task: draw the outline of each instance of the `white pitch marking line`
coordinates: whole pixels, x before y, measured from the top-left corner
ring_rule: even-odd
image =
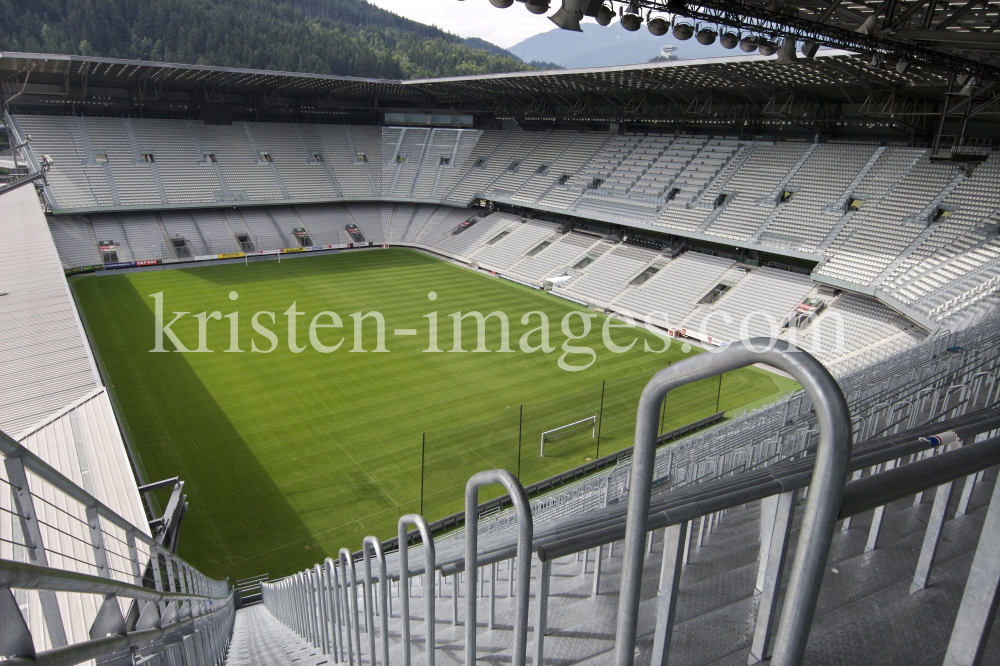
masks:
[[[394,335],[399,336],[417,336],[417,329],[394,329]]]

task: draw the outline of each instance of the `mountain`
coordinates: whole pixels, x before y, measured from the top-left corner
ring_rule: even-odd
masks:
[[[0,50],[88,55],[143,60],[399,79],[521,71],[533,69],[515,56],[483,40],[465,40],[444,31],[403,18],[361,0],[30,0],[0,0]]]
[[[472,48],[485,50],[494,55],[509,57],[521,61],[523,60],[507,50],[497,46],[489,42],[479,38],[471,37],[473,38],[463,38],[463,43]],[[562,69],[563,67],[553,62],[532,60],[526,63],[531,67],[539,69]]]
[[[661,54],[660,46],[671,45],[677,47],[673,54],[684,59],[737,55],[742,52],[726,50],[717,43],[705,47],[695,40],[679,41],[669,34],[662,37],[653,36],[645,27],[635,32],[626,31],[617,22],[605,28],[595,23],[584,23],[582,33],[556,29],[528,38],[507,50],[525,61],[550,61],[567,68],[608,66],[644,63]]]

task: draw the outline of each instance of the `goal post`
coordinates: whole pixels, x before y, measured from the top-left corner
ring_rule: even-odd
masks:
[[[596,434],[597,414],[575,422],[542,432],[540,444],[540,457],[544,457],[545,443],[547,436],[583,427],[590,423],[592,427],[592,438],[596,438]]]

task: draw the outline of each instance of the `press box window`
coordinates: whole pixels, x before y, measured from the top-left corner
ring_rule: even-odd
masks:
[[[204,153],[204,161],[207,162],[212,163],[216,162],[216,158],[214,154],[215,153]]]
[[[356,161],[360,163],[368,162],[367,161],[367,157],[365,153],[356,153]]]
[[[260,158],[262,162],[272,162],[272,158],[269,152],[260,152]]]
[[[155,159],[153,153],[142,153],[141,158],[142,162],[147,163],[155,163]]]
[[[324,160],[322,154],[316,153],[312,155],[315,162],[323,162]]]
[[[95,154],[94,157],[94,161],[100,163],[106,163],[108,162],[108,158],[107,154]]]

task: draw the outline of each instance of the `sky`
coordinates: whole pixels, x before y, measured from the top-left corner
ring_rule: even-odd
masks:
[[[557,27],[543,15],[530,14],[522,3],[515,2],[511,8],[497,9],[485,0],[367,0],[372,4],[407,18],[437,27],[462,37],[478,37],[504,48],[508,48],[530,37]],[[552,0],[549,16],[560,6],[559,0]]]

